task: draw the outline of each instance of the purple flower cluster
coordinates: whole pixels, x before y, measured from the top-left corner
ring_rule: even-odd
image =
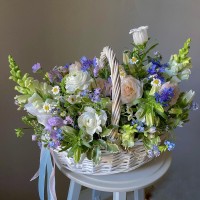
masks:
[[[91,93],[89,94],[89,98],[90,98],[92,102],[99,102],[100,100],[101,88],[96,88],[93,93]]]
[[[164,144],[167,146],[168,151],[170,151],[174,149],[175,148],[175,144],[169,141],[165,140]]]
[[[174,96],[174,88],[168,87],[170,88],[165,88],[159,93],[155,93],[155,98],[157,102],[161,104],[165,107],[169,106],[168,105],[168,103]]]
[[[149,158],[153,158],[154,156],[157,157],[160,155],[160,151],[158,147],[159,146],[153,145],[152,149],[148,150],[147,154],[148,152],[147,156],[148,155]]]
[[[74,121],[73,120],[70,116],[66,116],[65,120],[63,121],[65,125],[72,125],[73,126],[74,125]]]
[[[49,72],[47,74],[50,82],[53,83],[53,82],[58,83],[62,81],[63,77],[63,76],[59,70],[58,69],[54,69]]]
[[[82,65],[81,71],[82,70],[83,71],[87,71],[89,68],[90,70],[90,68],[93,64],[93,60],[88,59],[88,58],[84,56],[82,57],[81,57],[80,61]]]
[[[33,73],[36,73],[39,69],[40,71],[41,67],[40,63],[37,63],[33,65],[32,68]]]

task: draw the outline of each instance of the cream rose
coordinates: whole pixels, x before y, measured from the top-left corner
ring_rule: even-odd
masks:
[[[85,72],[81,71],[77,71],[75,70],[73,71],[72,71],[67,75],[66,80],[66,85],[65,87],[67,92],[70,93],[74,93],[77,89],[82,90],[83,90],[87,89],[90,84],[91,84],[92,80],[92,79],[87,71]]]
[[[142,45],[146,42],[148,41],[148,36],[147,29],[148,31],[148,26],[142,26],[140,27],[135,29],[131,29],[129,33],[130,34],[132,34],[134,43],[137,45]]]
[[[130,103],[134,100],[141,97],[143,93],[143,90],[142,85],[139,80],[136,79],[130,75],[127,76],[121,80],[121,100],[122,104],[126,104]]]
[[[169,106],[171,106],[175,104],[176,104],[177,101],[179,97],[180,93],[180,91],[177,84],[168,82],[167,82],[162,85],[160,90],[159,91],[160,94],[165,88],[173,88],[174,90],[174,95],[170,101],[169,104]]]
[[[102,110],[99,116],[98,114],[97,114],[95,109],[94,109],[91,107],[85,107],[84,111],[85,111],[78,119],[78,127],[79,125],[80,129],[85,130],[88,134],[92,135],[96,132],[97,133],[102,132],[102,128],[101,125],[104,126],[107,120],[107,116],[105,112],[105,111]]]

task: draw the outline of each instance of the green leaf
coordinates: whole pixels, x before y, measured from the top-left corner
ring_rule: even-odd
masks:
[[[113,129],[105,129],[100,135],[101,137],[105,137],[110,135]]]
[[[23,129],[22,128],[19,128],[15,129],[15,132],[18,138],[23,136],[24,134]]]
[[[114,143],[107,142],[107,150],[112,153],[116,153],[119,152],[119,148],[117,144],[112,144]]]
[[[98,140],[98,141],[101,146],[106,149],[107,149],[107,145],[106,141],[105,141],[101,139]]]
[[[74,150],[74,154],[73,157],[75,162],[78,163],[80,161],[81,153],[81,149],[82,148],[78,147]]]
[[[169,111],[170,115],[171,114],[179,115],[183,113],[182,109],[180,108],[171,108]]]
[[[95,164],[98,164],[100,162],[101,158],[101,151],[99,147],[97,146],[95,146],[92,151],[92,159]]]

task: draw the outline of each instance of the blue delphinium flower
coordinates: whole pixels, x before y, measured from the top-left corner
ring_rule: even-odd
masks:
[[[136,120],[132,120],[131,123],[132,126],[136,124],[137,124],[137,127],[136,128],[138,132],[144,132],[144,123],[140,121]]]
[[[93,64],[93,60],[88,59],[88,58],[84,56],[82,57],[81,57],[80,61],[82,65],[81,71],[82,70],[83,71],[87,71]]]
[[[33,73],[36,73],[39,69],[40,71],[41,67],[40,63],[37,63],[33,65],[32,68]]]
[[[157,93],[156,91],[155,96],[155,98],[157,102],[161,104],[165,107],[169,106],[168,105],[168,103],[174,96],[174,88],[170,88],[172,87],[168,88],[164,88],[161,92],[162,93]]]
[[[170,151],[174,149],[175,148],[175,144],[167,140],[166,139],[164,143],[167,147],[168,151]]]
[[[56,136],[57,140],[62,140],[63,139],[62,130],[61,129],[57,129],[56,132]]]
[[[148,72],[150,75],[159,74],[164,72],[166,67],[169,65],[167,64],[162,64],[158,61],[156,61],[152,60],[151,63],[153,64],[149,67]]]

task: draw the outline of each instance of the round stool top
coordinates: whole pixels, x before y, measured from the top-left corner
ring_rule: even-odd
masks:
[[[128,172],[109,175],[90,175],[78,174],[70,171],[61,167],[60,166],[58,161],[55,156],[55,160],[58,167],[63,173],[65,175],[72,180],[86,187],[91,188],[97,190],[111,192],[125,192],[132,191],[137,189],[144,188],[153,183],[159,179],[166,173],[170,166],[171,162],[171,154],[167,152],[162,154],[158,157],[142,166],[132,171]]]

